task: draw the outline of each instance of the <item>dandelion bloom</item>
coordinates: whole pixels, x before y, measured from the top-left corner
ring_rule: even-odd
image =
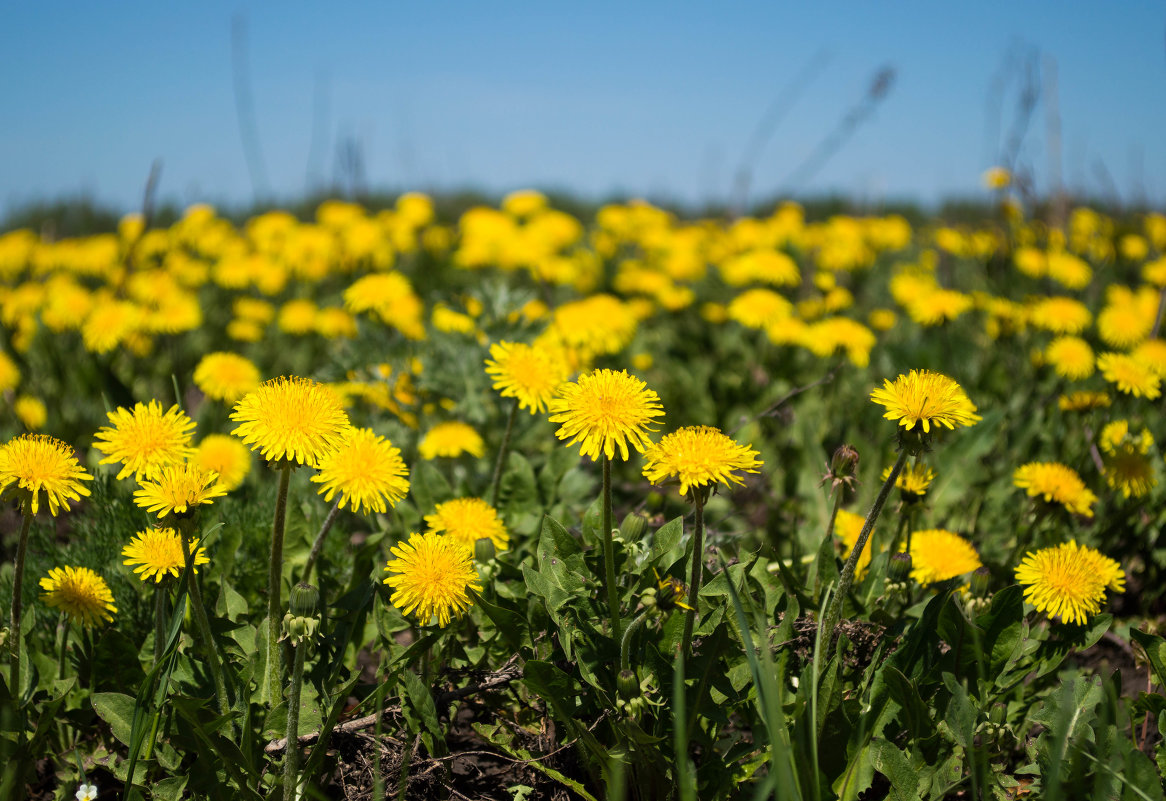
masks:
[[[1153,464],[1147,455],[1154,444],[1154,438],[1147,428],[1142,428],[1138,435],[1130,431],[1128,420],[1115,420],[1106,425],[1098,438],[1100,448],[1103,453],[1103,473],[1110,487],[1121,492],[1124,497],[1144,497],[1157,483]]]
[[[1108,586],[1118,592],[1124,591],[1124,574],[1118,563],[1093,549],[1070,542],[1028,553],[1015,571],[1016,580],[1024,587],[1024,596],[1037,610],[1059,618],[1064,622],[1081,624],[1100,611],[1100,605],[1105,599],[1105,591]]]
[[[664,437],[645,451],[644,476],[657,485],[672,477],[679,481],[681,495],[686,495],[691,487],[702,487],[719,482],[728,486],[730,481],[740,485],[744,481],[732,471],[738,470],[755,473],[762,462],[756,458],[759,454],[749,446],[742,446],[716,428],[705,426],[695,426],[682,428]]]
[[[1058,375],[1069,380],[1082,380],[1094,374],[1095,362],[1093,350],[1085,340],[1075,336],[1061,336],[1054,340],[1046,349],[1044,355],[1046,361],[1053,366]]]
[[[281,377],[266,382],[240,400],[229,417],[240,424],[231,432],[269,461],[287,460],[315,467],[321,457],[337,448],[350,424],[339,398],[334,391],[311,379],[298,377]]]
[[[865,522],[865,517],[839,508],[835,521],[834,529],[837,537],[841,540],[845,548],[845,556],[847,559],[855,546]],[[868,538],[856,564],[855,576],[860,579],[865,573],[871,561],[873,536]]]
[[[904,496],[913,496],[918,499],[926,494],[935,477],[934,471],[922,463],[917,463],[904,466],[897,477],[894,486],[899,489]],[[880,477],[884,482],[889,479],[892,468],[887,466]]]
[[[229,492],[238,487],[249,473],[251,466],[251,454],[248,448],[236,438],[222,434],[212,434],[206,436],[197,446],[191,461],[204,470],[216,473],[220,484]]]
[[[35,431],[44,427],[47,420],[47,410],[44,403],[38,398],[26,395],[20,395],[13,401],[13,411],[28,430]]]
[[[957,426],[970,426],[981,419],[972,403],[957,382],[945,375],[927,370],[911,370],[909,374],[900,376],[893,382],[886,378],[883,388],[872,391],[870,400],[887,408],[884,418],[896,421],[908,431],[920,424],[924,433],[929,433],[933,425],[941,425],[953,430]]]
[[[57,439],[44,435],[24,434],[10,441],[0,449],[0,494],[13,485],[20,491],[28,493],[26,497],[31,513],[36,514],[39,510],[42,491],[48,503],[50,513],[55,517],[58,508],[69,509],[68,502],[90,494],[89,489],[79,482],[93,480],[91,476],[80,466],[71,447]]]
[[[471,549],[479,539],[490,539],[497,551],[506,550],[509,542],[509,534],[494,508],[481,498],[468,497],[437,504],[433,514],[424,516],[431,532],[444,534],[464,544]]]
[[[655,430],[649,427],[654,417],[662,417],[664,413],[657,394],[648,388],[644,382],[624,371],[601,369],[582,376],[575,382],[560,386],[560,397],[549,403],[550,421],[563,424],[555,434],[559,439],[568,440],[567,445],[581,443],[581,453],[597,461],[601,453],[608,459],[613,459],[617,445],[624,461],[629,458],[628,444],[642,454],[651,444],[647,434]]]
[[[212,503],[214,498],[225,496],[228,491],[218,482],[216,473],[203,470],[193,463],[163,467],[154,479],[142,481],[134,496],[135,504],[162,517],[173,514],[181,516],[193,513],[193,507]]]
[[[322,484],[319,491],[329,503],[338,491],[341,495],[339,503],[341,509],[348,503],[354,512],[371,511],[384,514],[387,510],[386,503],[394,507],[409,491],[409,472],[398,449],[387,439],[366,428],[353,428],[346,434],[339,447],[318,461],[318,474],[311,477],[311,481]]]
[[[1131,355],[1120,353],[1108,352],[1100,355],[1097,360],[1097,366],[1106,380],[1116,385],[1120,392],[1153,400],[1160,396],[1160,375],[1146,362]]]
[[[1084,304],[1070,297],[1055,296],[1043,298],[1032,305],[1029,311],[1029,319],[1034,326],[1058,334],[1078,334],[1086,329],[1092,321],[1092,315]]]
[[[516,397],[520,409],[528,409],[531,414],[542,413],[554,396],[555,390],[569,376],[569,369],[565,360],[559,352],[550,348],[503,341],[490,346],[490,359],[485,361],[487,374],[493,379],[493,388],[499,391],[502,397]]]
[[[61,611],[73,621],[87,627],[99,626],[104,621],[112,621],[112,614],[117,612],[112,594],[105,580],[91,569],[83,567],[52,568],[47,577],[40,579],[39,584],[43,591],[41,598],[46,604]]]
[[[134,571],[144,582],[152,578],[159,584],[167,575],[178,577],[185,566],[185,561],[181,536],[175,529],[169,528],[157,527],[139,533],[122,551],[122,556],[126,557],[123,564],[135,566]],[[209,562],[204,549],[199,546],[199,538],[192,538],[190,546],[193,550],[193,569]]]
[[[1058,401],[1059,408],[1063,411],[1072,412],[1084,412],[1099,408],[1103,408],[1111,406],[1111,400],[1105,392],[1078,391],[1060,397]]]
[[[95,434],[93,446],[105,455],[100,464],[123,464],[116,478],[121,479],[132,474],[136,480],[153,477],[161,467],[182,463],[191,453],[190,442],[195,423],[175,404],[164,412],[161,403],[152,399],[148,404],[136,403],[132,411],[122,407],[106,414],[113,427],[103,427]]]
[[[431,460],[439,457],[454,458],[466,453],[479,458],[484,455],[484,443],[480,435],[468,424],[458,421],[450,421],[437,424],[428,431],[419,444],[419,453],[425,460]]]
[[[424,626],[436,615],[439,626],[444,627],[454,617],[459,616],[473,604],[468,591],[481,591],[478,575],[473,565],[471,552],[458,540],[432,532],[422,534],[412,533],[407,542],[394,546],[390,551],[396,558],[389,561],[385,569],[390,575],[382,582],[393,588],[392,603],[404,614],[414,613]]]
[[[973,546],[967,540],[952,532],[940,529],[933,529],[914,532],[911,537],[910,553],[912,566],[911,577],[921,585],[926,585],[957,577],[973,571],[983,565]]]
[[[1073,513],[1089,517],[1093,516],[1092,506],[1097,500],[1096,495],[1086,488],[1081,478],[1072,468],[1057,462],[1032,462],[1017,468],[1014,474],[1014,485],[1026,491],[1029,496],[1042,498],[1047,502],[1060,504]]]
[[[238,354],[226,352],[214,352],[204,356],[195,369],[193,376],[194,382],[207,397],[230,404],[234,404],[245,395],[253,391],[259,386],[261,378],[258,368],[248,359]]]

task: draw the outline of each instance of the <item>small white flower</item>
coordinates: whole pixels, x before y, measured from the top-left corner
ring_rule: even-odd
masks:
[[[93,801],[97,798],[98,790],[96,785],[81,783],[75,794],[76,801]]]

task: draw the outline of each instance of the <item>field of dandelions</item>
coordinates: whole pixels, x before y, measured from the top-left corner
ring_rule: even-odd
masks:
[[[684,219],[643,202],[609,206],[578,220],[529,190],[443,220],[429,197],[408,193],[381,211],[329,200],[307,220],[274,210],[236,224],[199,205],[165,228],[128,215],[114,233],[51,240],[30,229],[0,233],[0,600],[6,612],[0,652],[0,799],[702,799],[1163,799],[1166,643],[1157,633],[1166,610],[1161,385],[1165,373],[1166,215],[1111,217],[1079,207],[1057,221],[1025,214],[1003,179],[994,212],[974,225],[912,224],[898,216],[808,218],[795,203],[741,220]]]

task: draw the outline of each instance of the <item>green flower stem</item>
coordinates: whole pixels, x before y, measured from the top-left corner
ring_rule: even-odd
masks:
[[[824,536],[823,543],[831,542],[834,532],[836,519],[842,503],[845,490],[841,484],[833,489],[834,500]],[[812,590],[812,597],[817,600],[821,589],[818,584],[820,571],[818,561],[821,551],[820,547],[813,562],[813,574],[811,578]]]
[[[898,527],[893,542],[893,552],[909,552],[910,542],[910,532],[908,528],[908,524],[910,513],[907,509],[902,509],[899,519]],[[905,547],[900,548],[900,545],[904,543],[904,535],[906,535]]]
[[[602,461],[602,522],[606,593],[611,621],[613,638],[620,640],[621,634],[620,607],[615,575],[613,538],[612,533],[612,508],[611,461],[605,454]]]
[[[153,664],[157,665],[161,659],[165,648],[166,598],[168,590],[165,584],[157,584],[155,589],[154,630],[155,643]],[[166,583],[169,584],[169,576]]]
[[[282,577],[283,547],[286,524],[286,512],[290,479],[293,463],[285,460],[281,467],[272,532],[268,582],[268,607],[267,656],[262,696],[271,708],[276,705],[282,684],[281,648],[279,644],[282,606],[280,602]]]
[[[858,560],[869,538],[884,505],[909,455],[906,450],[900,450],[898,457],[873,504],[866,518],[858,538],[844,566],[834,597],[822,626],[824,644],[826,649],[827,660],[833,649],[833,634],[841,615],[843,602],[852,585]]]
[[[26,499],[23,504],[23,517],[20,531],[14,572],[10,624],[10,636],[12,640],[11,661],[9,675],[9,691],[19,704],[21,674],[20,663],[22,642],[21,627],[22,618],[23,580],[28,539],[33,517],[30,507],[30,501]]]
[[[649,614],[649,610],[645,609],[635,618],[625,631],[621,639],[620,660],[620,670],[630,670],[630,649],[631,643],[639,629],[643,624]]]
[[[59,620],[58,629],[59,644],[58,665],[58,680],[63,680],[65,677],[65,666],[67,659],[67,652],[69,633],[69,622],[67,616],[62,613]]]
[[[307,642],[302,640],[294,648],[295,654],[290,687],[288,695],[287,728],[284,768],[284,801],[295,801],[298,781],[298,765],[300,750],[298,745],[300,700]]]
[[[684,659],[688,658],[695,621],[698,611],[698,596],[702,579],[704,538],[704,501],[703,488],[694,486],[691,490],[694,504],[695,529],[694,533],[688,604],[691,608],[686,613],[683,635],[681,643],[681,654]]]
[[[490,506],[497,508],[500,489],[500,485],[503,469],[511,438],[513,427],[519,407],[518,399],[514,400],[508,416],[507,424],[496,462],[491,485],[490,498]]]
[[[325,519],[313,543],[304,568],[301,583],[310,584],[312,572],[322,550],[324,541],[338,516],[341,498],[337,498]]]
[[[226,713],[230,708],[224,677],[195,571],[193,565],[195,554],[191,541],[190,530],[193,521],[188,518],[179,521],[178,527],[181,533],[190,602],[197,637],[201,642],[204,655],[215,685],[216,697],[220,713]]]

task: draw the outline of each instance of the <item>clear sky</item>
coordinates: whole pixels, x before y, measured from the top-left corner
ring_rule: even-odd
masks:
[[[820,2],[362,3],[88,3],[6,2],[0,16],[0,214],[30,200],[86,194],[125,209],[137,206],[152,161],[162,160],[160,197],[177,202],[247,203],[259,192],[283,200],[334,181],[340,142],[357,143],[369,187],[380,189],[477,188],[496,193],[527,186],[568,189],[596,199],[610,193],[642,194],[696,203],[729,199],[736,169],[767,107],[807,70],[811,75],[755,161],[754,195],[768,196],[782,188],[808,193],[840,191],[865,199],[935,199],[980,193],[979,174],[997,159],[1017,114],[1020,54],[1032,55],[1044,90],[1055,64],[1064,182],[1079,191],[1166,204],[1166,4],[1159,2]],[[865,94],[875,73],[885,64],[896,68],[896,80],[885,98],[819,171],[789,180]],[[236,107],[231,43],[233,19],[245,20],[248,68],[261,171],[258,189],[249,170]],[[1033,113],[1019,159],[1044,191],[1052,173],[1044,105]]]

